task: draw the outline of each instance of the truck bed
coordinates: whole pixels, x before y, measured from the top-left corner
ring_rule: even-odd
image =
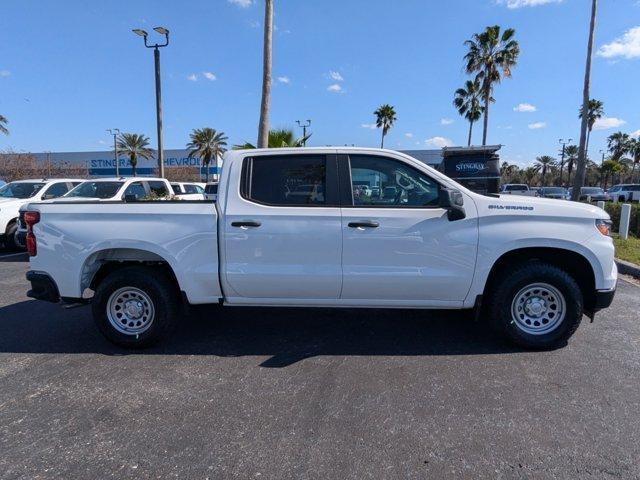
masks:
[[[162,261],[168,263],[175,274],[181,289],[192,304],[215,303],[222,296],[218,276],[217,216],[216,203],[201,201],[148,201],[133,203],[111,202],[56,202],[32,203],[28,209],[40,212],[40,220],[33,229],[37,239],[37,255],[31,258],[31,271],[38,271],[46,265],[46,273],[56,279],[60,297],[81,298],[93,275],[104,261],[127,261],[131,259],[139,260],[143,250],[145,262]]]

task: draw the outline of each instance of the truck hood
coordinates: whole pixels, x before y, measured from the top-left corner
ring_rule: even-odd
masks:
[[[0,199],[0,208],[3,207],[7,207],[15,205],[16,206],[20,205],[29,201],[29,199],[7,198],[3,198],[5,199]]]
[[[587,218],[600,219],[610,219],[608,213],[596,206],[584,203],[558,199],[535,197],[507,195],[500,195],[500,198],[483,197],[483,200],[490,210],[499,211],[509,210],[513,211],[524,210],[536,215],[544,215],[558,217]]]

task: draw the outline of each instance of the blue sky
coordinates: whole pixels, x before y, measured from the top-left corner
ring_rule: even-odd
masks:
[[[467,78],[463,70],[464,40],[491,24],[515,28],[522,54],[512,76],[496,88],[490,114],[489,143],[503,143],[502,159],[525,165],[541,154],[557,155],[559,138],[579,138],[577,112],[581,96],[590,1],[586,0],[396,0],[275,0],[274,73],[271,127],[295,127],[295,119],[313,119],[310,145],[379,145],[379,130],[371,129],[374,111],[382,102],[395,105],[398,120],[384,144],[399,149],[432,148],[444,143],[465,144],[468,124],[452,108],[453,93]],[[0,113],[9,119],[10,137],[0,136],[0,150],[51,151],[106,150],[109,144],[106,127],[147,134],[156,145],[152,54],[130,30],[164,25],[171,30],[171,45],[162,51],[165,148],[183,148],[193,127],[210,126],[228,133],[231,143],[255,141],[260,97],[263,0],[198,0],[188,1],[112,0],[108,2],[16,0],[3,2],[0,35]],[[640,131],[640,2],[636,0],[600,1],[592,79],[592,96],[604,101],[607,118],[592,135],[591,157],[597,157],[607,135],[619,129],[630,133]],[[474,143],[481,142],[481,126],[474,131]]]

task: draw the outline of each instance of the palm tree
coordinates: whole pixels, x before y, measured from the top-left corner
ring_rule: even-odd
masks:
[[[500,83],[502,76],[508,79],[511,75],[511,69],[516,65],[520,50],[518,43],[514,38],[515,29],[507,29],[501,34],[499,25],[487,27],[483,33],[473,35],[472,39],[464,42],[469,50],[465,57],[467,73],[476,73],[475,79],[481,83],[481,91],[484,104],[484,120],[482,145],[486,145],[488,126],[489,105],[494,84]]]
[[[545,155],[546,156],[541,156],[536,158],[537,164],[533,166],[538,170],[541,170],[542,186],[545,186],[545,180],[547,169],[549,169],[556,165],[556,161],[553,157]]]
[[[573,170],[574,164],[577,158],[578,154],[578,146],[574,145],[569,145],[565,147],[565,154],[567,158],[567,169],[568,175],[567,184],[571,184],[571,174]]]
[[[190,135],[190,141],[185,147],[190,150],[188,156],[189,158],[198,157],[200,158],[205,167],[205,180],[208,184],[209,178],[209,166],[212,159],[217,159],[226,152],[227,138],[223,132],[217,132],[214,128],[205,127],[200,129],[194,129]]]
[[[576,172],[572,192],[571,200],[578,201],[581,189],[584,185],[587,162],[587,152],[586,147],[588,124],[588,115],[583,115],[581,121],[580,138]],[[582,111],[589,111],[590,89],[590,80],[591,66],[597,6],[597,0],[592,0],[591,14],[588,43],[583,89]]]
[[[382,128],[381,148],[384,148],[384,138],[397,119],[396,114],[394,107],[388,104],[383,104],[373,113],[377,116],[376,123],[377,128]]]
[[[467,80],[465,83],[465,87],[455,90],[454,104],[459,114],[469,121],[468,146],[471,145],[473,123],[480,119],[484,110],[484,107],[482,107],[480,98],[481,94],[480,84],[478,80]]]
[[[531,166],[524,169],[523,173],[523,177],[526,183],[530,185],[532,184],[537,174],[537,170],[535,166]]]
[[[265,0],[264,38],[263,41],[263,68],[262,91],[258,137],[258,148],[264,148],[268,146],[269,128],[269,115],[272,77],[272,47],[273,25],[273,0]]]
[[[587,121],[588,121],[586,142],[585,147],[585,155],[588,156],[588,152],[590,136],[596,121],[603,116],[604,112],[603,107],[603,102],[595,99],[590,99],[588,105],[588,116]],[[583,113],[583,106],[581,106],[579,110],[579,118],[582,119]]]
[[[5,125],[9,123],[8,122],[7,118],[2,115],[0,115],[0,133],[7,135],[9,134],[9,130],[7,129]]]
[[[138,158],[150,159],[153,155],[153,150],[148,147],[150,139],[143,134],[121,133],[118,138],[117,143],[118,150],[129,157],[129,162],[132,168],[132,173],[135,178],[136,174],[136,170]]]
[[[604,161],[600,167],[600,172],[603,179],[603,189],[606,189],[608,181],[609,176],[614,177],[615,173],[620,172],[622,168],[620,163],[610,159]]]
[[[636,139],[631,139],[629,142],[629,149],[628,153],[632,156],[633,162],[631,176],[631,182],[634,182],[635,178],[635,172],[636,166],[640,161],[640,137]]]
[[[607,145],[608,149],[611,153],[611,159],[614,161],[620,161],[625,154],[629,152],[631,139],[629,135],[625,133],[619,131],[610,135],[607,139]]]
[[[312,134],[309,134],[305,137],[295,139],[293,130],[287,129],[277,129],[269,131],[268,148],[302,147]],[[255,149],[256,146],[248,142],[242,144],[234,145],[232,149]]]

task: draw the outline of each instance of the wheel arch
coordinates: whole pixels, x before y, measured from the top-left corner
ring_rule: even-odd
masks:
[[[165,258],[158,254],[144,249],[128,248],[106,248],[93,253],[86,258],[82,266],[80,282],[80,291],[84,298],[85,290],[89,289],[94,291],[101,280],[111,273],[122,268],[132,266],[143,266],[155,268],[168,276],[175,284],[177,288],[181,290],[180,283],[170,262]]]
[[[502,273],[514,266],[527,262],[539,261],[553,265],[565,271],[578,283],[584,298],[585,310],[593,307],[592,303],[595,301],[596,277],[593,266],[587,257],[576,251],[557,247],[524,247],[505,252],[495,261],[487,277],[483,294],[485,298]]]

